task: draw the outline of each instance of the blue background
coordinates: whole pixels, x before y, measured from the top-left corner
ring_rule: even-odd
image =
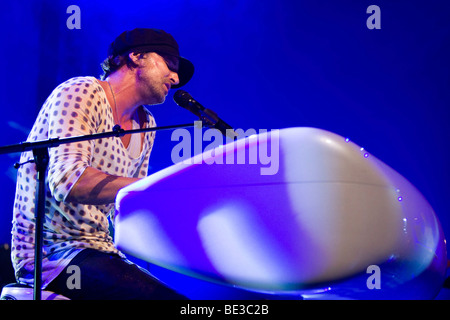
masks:
[[[25,140],[39,110],[47,97],[58,84],[74,76],[100,76],[100,64],[106,56],[107,48],[114,38],[123,31],[137,27],[150,27],[163,29],[174,35],[180,45],[181,53],[195,64],[196,70],[194,77],[184,89],[235,128],[273,129],[300,126],[318,127],[348,137],[403,175],[421,191],[435,209],[447,237],[450,233],[449,203],[450,91],[450,2],[445,0],[418,1],[346,0],[288,0],[266,1],[257,0],[213,1],[199,0],[124,1],[2,1],[0,21],[2,33],[0,103],[2,109],[0,145],[14,144]],[[0,156],[0,243],[9,243],[16,174],[13,164],[20,158],[18,154]],[[159,126],[191,122],[196,118],[175,104],[171,92],[164,104],[150,107]],[[150,173],[171,165],[170,153],[174,143],[170,141],[170,132],[159,132],[151,158]],[[368,30],[366,8],[373,3],[381,7],[381,30]],[[67,6],[74,4],[81,8],[81,29],[67,29],[66,22],[72,13],[66,13]]]

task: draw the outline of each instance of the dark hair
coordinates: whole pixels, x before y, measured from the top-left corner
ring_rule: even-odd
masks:
[[[101,64],[101,67],[103,71],[103,73],[100,77],[101,80],[104,80],[110,75],[119,69],[124,65],[126,64],[128,68],[132,69],[137,67],[138,65],[131,60],[129,56],[129,52],[126,53],[121,55],[115,56],[110,56],[104,60]],[[142,58],[145,53],[147,53],[148,52],[134,51],[130,51],[132,52],[136,54],[140,54],[140,58]]]

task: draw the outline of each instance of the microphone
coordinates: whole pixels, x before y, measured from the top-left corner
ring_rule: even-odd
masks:
[[[236,139],[237,135],[234,131],[232,127],[219,118],[215,112],[202,106],[199,102],[192,98],[190,94],[183,90],[177,90],[174,94],[173,98],[176,103],[180,106],[188,110],[197,116],[210,127],[214,128],[220,131],[223,135],[228,137],[232,139]]]

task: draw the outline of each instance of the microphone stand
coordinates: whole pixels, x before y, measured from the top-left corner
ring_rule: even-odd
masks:
[[[113,131],[88,135],[65,138],[54,138],[33,142],[23,142],[18,144],[5,146],[0,147],[0,154],[15,153],[20,152],[33,151],[34,160],[25,162],[26,163],[35,161],[37,174],[37,179],[35,203],[35,254],[34,287],[33,296],[34,300],[41,300],[42,272],[43,231],[43,223],[45,216],[45,189],[46,173],[49,161],[49,157],[48,148],[56,147],[62,144],[113,137],[120,137],[129,134],[171,129],[195,126],[197,125],[194,123],[185,124],[128,130],[124,130],[118,125],[113,126]],[[14,165],[17,168],[24,163]]]

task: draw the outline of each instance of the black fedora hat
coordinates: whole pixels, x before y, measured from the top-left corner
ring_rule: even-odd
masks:
[[[113,57],[134,51],[147,52],[153,52],[170,55],[179,58],[179,66],[178,70],[179,84],[171,87],[174,88],[178,88],[183,86],[192,78],[194,71],[194,66],[190,61],[180,56],[178,43],[175,40],[172,35],[162,30],[146,28],[138,28],[121,33],[111,44],[108,50],[108,55]]]

